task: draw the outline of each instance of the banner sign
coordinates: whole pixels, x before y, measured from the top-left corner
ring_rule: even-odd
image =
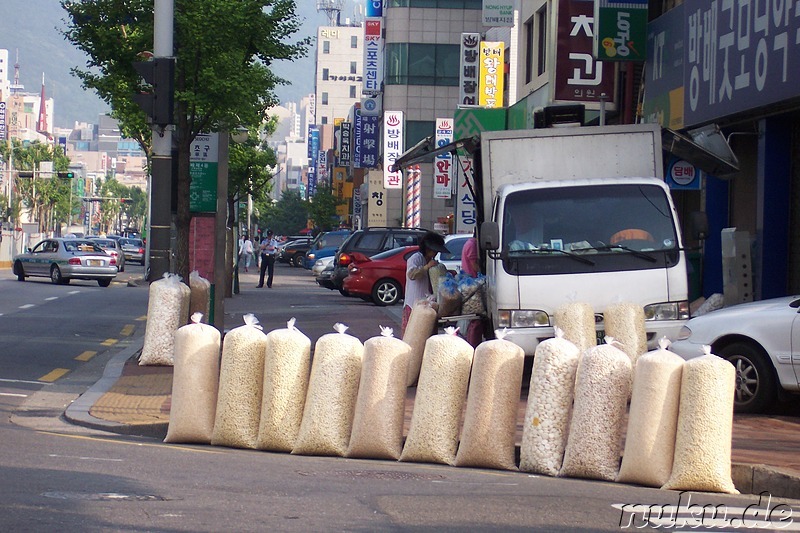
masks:
[[[366,18],[365,23],[363,71],[364,69],[362,93],[366,95],[376,95],[380,93],[383,79],[383,55],[384,47],[382,33],[382,18]]]
[[[352,131],[350,122],[342,122],[340,125],[340,135],[339,158],[337,166],[349,167],[351,163],[352,147]]]
[[[362,129],[361,134],[361,164],[362,168],[375,168],[378,162],[380,127],[380,117],[376,116],[361,116]]]
[[[595,22],[593,42],[593,52],[596,59],[604,61],[646,61],[646,47],[648,12],[648,0],[596,0],[594,8],[594,18]]]
[[[482,5],[482,13],[483,25],[487,27],[514,27],[514,22],[515,0],[483,0]]]
[[[403,126],[403,111],[387,111],[384,113],[383,132],[383,159],[384,187],[387,189],[397,189],[402,188],[402,175],[400,171],[390,170],[397,158],[404,152]]]
[[[557,32],[554,100],[599,103],[602,99],[606,101],[608,111],[616,108],[609,103],[614,100],[615,90],[614,63],[596,61],[593,56],[593,0],[558,0]]]
[[[433,198],[438,199],[448,199],[452,197],[451,169],[452,159],[452,154],[448,152],[443,154],[437,155],[434,161],[434,177]],[[445,146],[453,141],[453,119],[445,118],[437,118],[436,122],[435,139],[437,147]]]
[[[200,133],[196,136],[190,147],[190,182],[189,195],[191,212],[198,212],[217,213],[217,189],[219,154],[219,133],[205,134]]]
[[[383,174],[379,171],[370,171],[368,175],[368,192],[369,190],[367,227],[380,226],[387,226],[387,217],[386,192],[384,185]]]
[[[5,140],[7,135],[6,124],[6,103],[0,101],[0,140]]]
[[[479,104],[484,107],[494,108],[503,107],[504,75],[504,42],[480,42],[480,75]]]
[[[366,0],[366,11],[365,16],[369,18],[370,17],[383,17],[383,0]]]
[[[481,37],[479,33],[462,33],[461,37],[460,56],[459,105],[478,105],[479,70],[479,49]]]
[[[317,182],[318,186],[326,186],[328,182],[327,150],[319,150],[318,154],[317,177]]]
[[[320,130],[316,127],[309,127],[309,137],[308,141],[310,154],[307,178],[308,185],[307,190],[307,197],[311,198],[315,195],[317,186],[317,162],[320,146]]]

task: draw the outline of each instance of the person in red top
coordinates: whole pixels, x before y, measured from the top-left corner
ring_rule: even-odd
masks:
[[[467,240],[462,249],[461,262],[461,270],[472,277],[477,277],[478,273],[478,247],[477,240],[473,232],[473,236]],[[465,335],[466,340],[474,347],[478,346],[482,340],[482,321],[479,319],[469,321]]]

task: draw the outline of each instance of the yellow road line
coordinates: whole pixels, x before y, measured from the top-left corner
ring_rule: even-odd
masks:
[[[144,447],[155,447],[202,453],[218,454],[227,452],[223,450],[212,450],[200,448],[191,448],[183,446],[166,444],[162,442],[158,443],[149,443],[122,441],[115,438],[102,438],[89,436],[65,434],[47,431],[38,431],[38,433],[54,436],[57,436],[81,440],[87,440]]]
[[[131,324],[128,324],[123,327],[120,333],[121,336],[130,336],[133,332],[135,328],[135,326]]]
[[[62,377],[70,371],[69,369],[57,368],[45,375],[39,378],[39,381],[48,382],[53,382]]]
[[[146,321],[147,319],[147,315],[143,315],[135,319],[137,321]]]
[[[118,342],[118,339],[109,338],[102,342],[101,345],[106,346],[112,346]]]
[[[75,360],[84,362],[88,361],[95,356],[98,352],[94,351],[84,351],[84,352],[74,358]]]

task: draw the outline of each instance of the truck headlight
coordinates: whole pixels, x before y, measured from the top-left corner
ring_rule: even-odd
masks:
[[[681,301],[677,302],[665,302],[648,305],[644,307],[645,319],[649,321],[654,320],[686,320],[690,318],[689,313],[689,306],[688,301]]]
[[[499,327],[545,327],[550,326],[550,320],[548,314],[541,310],[499,310]]]

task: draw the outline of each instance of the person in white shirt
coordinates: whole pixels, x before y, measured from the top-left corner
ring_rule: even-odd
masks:
[[[247,272],[249,271],[249,267],[253,256],[254,250],[253,242],[249,239],[244,239],[241,243],[240,251],[242,259],[244,263],[244,271]]]
[[[438,252],[449,253],[444,243],[444,238],[439,234],[432,232],[428,232],[419,241],[419,251],[410,256],[407,262],[407,266],[402,325],[401,326],[401,335],[403,335],[415,303],[430,296],[432,292],[428,271],[439,263],[434,258]]]
[[[273,280],[275,259],[279,243],[274,237],[272,230],[268,230],[265,237],[260,244],[261,258],[261,263],[259,283],[256,288],[264,287],[265,274],[267,274],[267,287],[271,289]]]

